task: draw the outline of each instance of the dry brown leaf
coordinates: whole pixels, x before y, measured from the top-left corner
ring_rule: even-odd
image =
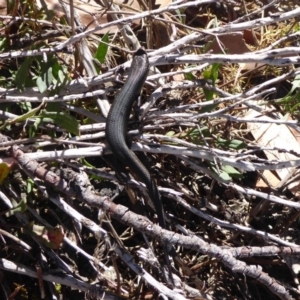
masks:
[[[257,31],[253,30],[244,30],[243,33],[243,37],[245,41],[248,45],[251,45],[255,47],[257,46],[257,40],[260,40],[261,36]]]
[[[170,0],[156,0],[155,3],[157,5],[161,8],[167,6],[171,4],[173,2]]]
[[[213,41],[209,48],[212,52],[217,54],[219,53],[223,53],[224,50],[227,54],[242,54],[251,51],[245,42],[243,38],[243,34],[242,32],[238,32],[236,33],[232,33],[224,35],[218,37],[218,40],[212,36]],[[220,46],[219,44],[221,44],[221,48]]]
[[[185,80],[185,75],[181,73],[182,74],[176,74],[172,76],[171,75],[171,80],[176,82],[180,82],[184,80]],[[172,72],[177,71],[181,69],[180,67],[176,67],[176,68],[171,70]]]
[[[7,15],[7,1],[5,0],[0,0],[0,15]]]
[[[93,29],[98,25],[105,24],[112,20],[108,14],[103,14],[104,10],[95,1],[91,0],[87,2],[88,3],[78,0],[74,0],[74,6],[76,9],[77,13],[80,17],[83,26],[89,25],[89,29]],[[137,0],[132,0],[126,1],[118,0],[113,2],[120,5],[123,4],[125,5],[119,8],[123,11],[127,11],[132,12],[140,10],[140,6]],[[45,0],[46,3],[49,10],[53,10],[60,19],[64,15],[63,10],[58,0]],[[105,34],[109,30],[110,33],[114,33],[118,31],[117,25],[112,27],[106,28],[97,32],[99,34]],[[140,20],[136,20],[132,23],[136,26],[140,24]],[[135,9],[131,10],[130,8]],[[97,21],[96,23],[95,18]]]
[[[170,34],[168,28],[169,28],[166,24],[166,23],[159,20],[155,20],[152,22],[153,34],[155,38],[156,45],[158,48],[166,46],[169,44],[170,44]]]
[[[209,49],[214,53],[223,53],[224,50],[228,54],[243,54],[251,51],[247,44],[249,40],[251,43],[255,43],[254,38],[252,32],[248,30],[248,31],[232,33],[224,35],[218,37],[219,42],[213,37],[210,38],[214,40]],[[263,64],[251,63],[241,63],[239,73],[243,70],[252,70]]]
[[[248,127],[254,138],[257,144],[263,147],[272,147],[279,148],[287,150],[292,150],[300,153],[300,146],[297,140],[294,135],[286,125],[279,125],[267,123],[248,123]],[[277,177],[270,171],[266,172],[262,173],[273,187],[277,187],[281,180],[289,177],[293,173],[295,168],[289,168],[287,169],[280,169],[275,171]],[[269,160],[283,161],[297,159],[294,155],[287,153],[281,153],[278,151],[264,151],[264,153]],[[262,115],[255,111],[251,110],[247,113],[246,117],[250,118],[254,118],[266,120],[272,120],[271,118],[265,115]],[[261,186],[265,186],[265,184],[261,181],[256,185]],[[266,109],[270,109],[268,106]]]

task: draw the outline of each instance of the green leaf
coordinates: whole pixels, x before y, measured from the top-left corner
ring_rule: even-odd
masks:
[[[294,79],[292,83],[292,87],[289,93],[290,94],[291,94],[296,90],[294,89],[298,89],[300,86],[300,75],[297,75]]]
[[[216,63],[212,65],[211,70],[211,78],[209,79],[212,79],[214,85],[218,77],[218,71],[221,65],[220,63]]]
[[[202,107],[199,112],[200,113],[212,112],[219,104],[210,104],[212,105],[207,105]],[[214,95],[212,94],[207,92],[211,92],[207,90],[204,90],[203,88],[203,90],[205,94],[207,100],[209,98],[207,97],[211,97]]]
[[[53,61],[52,68],[52,72],[54,77],[57,79],[59,76],[58,74],[61,69],[61,67],[57,60],[55,59],[50,60]]]
[[[22,110],[27,112],[31,110],[32,110],[32,103],[30,102],[19,102],[18,105]]]
[[[34,181],[33,180],[29,178],[28,180],[27,178],[27,194],[31,193],[33,190],[34,185]]]
[[[53,71],[53,75],[56,80],[61,84],[66,83],[68,79],[67,70],[66,66],[61,65],[57,60],[58,59],[52,59],[53,63],[53,68],[52,66]]]
[[[86,159],[82,158],[81,161],[81,163],[87,167],[91,168],[95,168],[95,166],[94,166],[87,161]]]
[[[243,176],[243,174],[241,173],[233,167],[228,165],[224,165],[223,167],[222,165],[222,170],[226,173],[231,177],[238,178],[242,178]]]
[[[35,137],[35,136],[37,132],[38,128],[42,121],[40,118],[37,118],[34,123],[34,124],[28,127],[28,134],[30,138]]]
[[[39,77],[38,77],[36,82],[37,84],[37,86],[40,92],[41,93],[45,92],[52,83],[53,81],[52,66],[47,67],[47,64],[45,70],[42,70],[42,72]]]
[[[22,198],[20,202],[19,201],[18,205],[9,210],[6,214],[7,217],[14,215],[17,212],[25,212],[27,209],[27,202],[26,198]]]
[[[220,146],[226,147],[237,150],[243,149],[247,147],[247,143],[246,145],[243,141],[235,139],[231,140],[226,140],[219,137],[218,136],[217,143]]]
[[[229,176],[229,174],[223,171],[221,171],[220,174],[218,174],[222,179],[223,180],[227,182],[233,181],[232,180],[231,176]]]
[[[44,82],[42,77],[38,77],[36,81],[37,86],[40,92],[41,93],[42,93],[47,90],[47,86],[46,82]]]
[[[2,38],[0,41],[0,51],[4,51],[6,49],[7,45],[7,38],[5,37],[6,38]],[[1,23],[0,26],[1,28],[1,24],[3,26]]]
[[[75,135],[79,135],[79,124],[76,118],[73,117],[65,112],[51,112],[43,111],[37,118],[41,118],[44,122],[51,121],[55,124],[65,129],[69,132],[74,134]]]
[[[214,64],[213,64],[208,68],[204,70],[203,75],[204,79],[208,80],[212,80],[212,83],[214,87],[216,81],[218,77],[218,71],[221,65],[222,64],[216,63]],[[207,101],[212,100],[213,98],[214,92],[210,90],[203,88],[204,93]]]
[[[44,102],[42,102],[39,106],[31,110],[20,116],[15,117],[17,118],[6,120],[5,122],[0,128],[0,130],[4,128],[8,125],[13,124],[17,122],[24,121],[38,113],[43,106],[44,106]]]
[[[59,69],[61,70],[58,70],[58,78],[60,82],[60,83],[64,83],[66,81],[67,77],[65,73],[64,74],[63,70]]]
[[[21,91],[25,88],[28,78],[29,68],[33,60],[32,56],[25,59],[25,60],[21,65],[16,73],[15,80],[16,85],[19,90]]]
[[[94,169],[96,169],[96,167],[92,165],[86,160],[83,158],[79,160],[81,161],[81,162],[84,166]],[[91,179],[99,180],[100,181],[104,181],[105,179],[95,174],[90,174],[89,177]]]
[[[51,102],[47,103],[47,111],[50,112],[60,112],[61,110],[61,103],[57,102]]]
[[[211,137],[211,134],[207,126],[201,126],[200,129],[200,133],[198,127],[191,128],[191,129],[185,132],[181,133],[180,132],[180,137],[183,138],[188,138],[189,140],[190,141],[198,145],[203,145],[203,137]]]
[[[186,80],[195,80],[195,78],[192,73],[186,73],[185,76]]]
[[[166,137],[167,136],[171,137],[175,135],[177,133],[174,131],[169,131],[166,133]]]
[[[181,24],[185,24],[186,14],[182,13],[181,10],[177,9],[176,11],[175,9],[176,14],[179,19]]]
[[[109,39],[109,32],[107,32],[103,37],[101,40],[102,41],[105,43],[100,42],[97,49],[95,54],[94,57],[96,59],[101,63],[104,63],[106,55],[107,55]],[[95,63],[95,67],[98,73],[100,72],[100,68]]]
[[[40,62],[40,70],[39,75],[37,78],[36,83],[38,88],[41,93],[46,91],[53,83],[54,85],[54,81],[58,80],[58,73],[61,68],[60,64],[58,62],[57,58],[52,55],[48,55],[47,60],[48,61],[44,61]]]
[[[232,180],[232,178],[228,173],[221,169],[221,170],[217,168],[216,167],[214,163],[212,162],[208,162],[208,163],[211,167],[212,171],[220,177],[223,181],[227,182],[231,182]]]

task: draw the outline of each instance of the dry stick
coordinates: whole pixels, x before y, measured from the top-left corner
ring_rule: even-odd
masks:
[[[92,288],[96,289],[100,296],[98,299],[102,299],[101,297],[105,297],[104,299],[112,300],[116,300],[115,295],[112,294],[103,289],[98,285],[93,285],[89,283],[86,283],[82,281],[77,279],[73,275],[64,274],[63,276],[47,274],[43,273],[43,280],[59,283],[63,285],[69,286],[73,288],[88,292]],[[31,269],[24,265],[20,263],[13,262],[3,258],[0,258],[0,269],[15,273],[32,277],[37,279],[37,273]]]
[[[101,197],[95,194],[92,187],[88,181],[88,177],[84,174],[80,178],[78,182],[75,178],[75,183],[71,180],[68,182],[62,178],[51,171],[49,171],[44,168],[39,166],[37,162],[33,160],[28,160],[21,150],[17,146],[13,146],[12,150],[18,157],[18,162],[21,162],[22,168],[29,176],[34,177],[43,178],[46,184],[53,186],[59,191],[66,193],[69,196],[79,198],[85,197],[89,198],[91,195],[87,195],[79,196],[82,194],[91,192],[93,196],[102,200],[106,201],[109,197]],[[166,294],[170,299],[177,300],[186,300],[183,296],[159,283],[149,274],[145,270],[134,264],[129,253],[124,253],[124,251],[117,247],[117,252],[122,254],[122,258],[134,271],[138,271],[137,274],[139,275],[160,292]],[[46,191],[44,191],[44,195],[46,198],[50,197]],[[80,191],[76,191],[80,186],[85,192]],[[76,178],[77,173],[74,172]],[[113,206],[114,204],[108,200]]]
[[[60,284],[84,291],[88,293],[97,295],[96,299],[104,299],[110,300],[122,299],[120,298],[116,298],[116,295],[110,293],[105,290],[105,291],[98,285],[87,283],[77,279],[70,275],[64,274],[63,276],[47,274],[43,274],[43,280],[51,282],[60,283]],[[171,299],[176,300],[187,300],[184,296],[175,291],[171,290],[155,279],[149,273],[142,269],[136,264],[134,264],[132,256],[127,253],[124,253],[121,249],[117,249],[117,252],[127,264],[129,264],[132,269],[154,287],[158,289],[158,291],[166,295]],[[0,269],[11,272],[35,278],[37,278],[36,272],[24,265],[19,263],[13,262],[4,258],[0,258]],[[201,294],[202,298],[205,296]]]
[[[83,65],[88,75],[92,77],[98,74],[96,70],[95,66],[93,62],[93,57],[91,52],[86,38],[79,40],[75,45],[77,50],[79,60]],[[100,94],[102,95],[94,98],[97,102],[102,113],[106,117],[109,110],[109,103],[107,99],[105,94]],[[75,13],[73,5],[72,6],[70,1],[70,7],[63,2],[61,4],[69,22],[74,32],[74,15]],[[76,23],[78,26],[82,26],[80,18],[76,12]],[[92,90],[98,89],[97,87],[93,87]]]
[[[0,88],[1,102],[16,102],[22,100],[22,101],[39,102],[43,101],[48,102],[65,101],[69,101],[74,99],[95,96],[103,96],[104,91],[100,90],[90,91],[89,88],[109,80],[110,81],[116,67],[110,71],[104,74],[89,78],[74,80],[70,83],[66,85],[64,90],[62,90],[59,96],[48,97],[47,93],[40,94],[37,88],[28,88],[23,91],[21,96],[17,89],[6,89]],[[180,60],[183,62],[189,62],[193,61],[199,64],[199,61],[215,63],[217,61],[227,62],[231,63],[238,62],[245,62],[245,55],[225,55],[215,55],[207,54],[196,56],[186,56],[179,54],[171,56],[166,54],[179,49],[188,43],[196,42],[202,36],[198,33],[194,33],[180,39],[173,43],[165,47],[151,53],[150,56],[156,55],[160,55],[150,59],[150,64],[167,64],[178,58],[177,64]],[[271,65],[274,63],[287,62],[285,58],[278,60],[273,58],[274,55],[287,55],[287,53],[295,55],[300,51],[300,47],[289,47],[287,48],[274,50],[270,49],[266,49],[261,52],[250,53],[246,55],[248,59],[257,63],[262,63],[268,61]],[[287,74],[282,75],[258,85],[245,93],[248,96],[252,95],[263,88],[271,84],[297,76],[300,72],[298,71],[294,71]],[[126,62],[123,66],[125,68],[129,66],[130,62]],[[150,79],[155,79],[157,75],[147,77]],[[298,60],[296,56],[290,62],[291,65],[294,60]],[[190,61],[186,59],[190,57]]]
[[[148,283],[160,292],[167,296],[169,298],[175,300],[187,300],[184,296],[178,293],[175,289],[173,290],[170,289],[160,282],[159,282],[151,276],[148,272],[143,269],[138,265],[134,263],[132,255],[123,249],[119,248],[121,247],[116,247],[115,251],[122,259],[134,272],[140,276]],[[205,296],[198,292],[201,296],[201,298]],[[212,299],[209,296],[208,299]]]
[[[52,48],[46,48],[42,50],[24,51],[14,51],[0,54],[0,60],[2,59],[18,57],[42,55],[43,52],[50,53],[58,52],[62,50],[69,45],[75,43],[83,38],[88,38],[89,35],[103,29],[123,23],[131,22],[135,20],[143,18],[162,13],[162,12],[169,11],[201,4],[211,3],[218,2],[218,0],[197,0],[199,1],[185,2],[182,4],[173,3],[166,7],[133,15],[119,20],[114,21],[101,25],[97,26],[94,28],[73,36],[67,40]]]
[[[171,54],[163,56],[155,57],[150,58],[150,63],[158,65],[173,64],[186,64],[209,63],[211,64],[216,63],[220,63],[224,64],[233,63],[256,63],[258,62],[270,65],[277,66],[286,66],[300,63],[300,57],[295,54],[297,50],[299,54],[300,47],[295,47],[294,51],[293,56],[280,58],[274,58],[271,51],[260,53],[233,54],[211,54],[193,55]]]
[[[55,47],[51,48],[47,48],[42,50],[24,51],[16,51],[0,54],[0,60],[3,59],[19,57],[30,56],[42,55],[43,52],[53,53],[59,51],[63,49],[67,46],[76,42],[83,38],[87,38],[90,34],[98,31],[112,26],[117,25],[121,22],[130,22],[137,19],[143,18],[162,13],[162,12],[174,10],[182,8],[187,7],[209,3],[214,3],[220,1],[210,0],[202,0],[196,1],[186,2],[182,4],[173,3],[166,7],[150,11],[144,12],[119,20],[107,23],[107,24],[97,26],[94,28],[78,34],[71,37],[66,41],[61,43]],[[218,27],[213,29],[203,30],[204,33],[209,34],[226,34],[230,32],[238,31],[265,26],[269,24],[276,23],[300,16],[300,7],[293,10],[285,13],[283,13],[279,16],[267,17],[241,23],[237,24],[229,24],[222,27]]]
[[[194,214],[208,221],[218,225],[223,228],[226,228],[232,230],[237,230],[262,238],[267,241],[270,240],[282,245],[292,248],[297,254],[300,248],[298,245],[284,240],[275,235],[271,234],[249,227],[237,224],[233,224],[227,221],[222,220],[212,216],[192,206],[185,201],[181,197],[182,193],[169,188],[159,188],[159,191],[169,195],[167,196],[176,201],[186,209],[190,211]],[[67,165],[73,168],[77,168],[90,174],[102,177],[108,180],[115,180],[114,176],[108,174],[104,172],[100,172],[96,170],[89,168],[85,167],[81,167],[75,164],[67,163]],[[183,156],[179,156],[181,160],[186,162],[191,168],[198,172],[199,171],[212,177],[213,179],[216,174],[206,168],[197,165],[187,158]],[[129,180],[128,185],[136,188],[140,188],[145,189],[145,186],[143,184],[135,182],[134,180]],[[255,194],[255,190],[249,189],[245,192],[250,194],[253,190],[255,196],[258,196],[269,200],[273,200],[274,198],[270,199],[269,195],[264,193],[260,193],[259,195]],[[287,204],[281,202],[281,198],[277,197],[278,203],[283,204]],[[239,189],[239,192],[243,192],[243,190]],[[221,181],[218,177],[216,180]],[[238,188],[237,184],[235,187]],[[289,204],[293,202],[287,203]]]
[[[130,25],[123,22],[124,17],[120,11],[120,9],[118,5],[113,3],[112,1],[104,0],[103,1],[103,2],[107,9],[111,8],[113,12],[114,11],[118,13],[119,14],[112,14],[111,16],[113,20],[117,22],[117,25],[120,32],[129,50],[136,50],[140,48],[141,47],[140,43],[132,29]],[[96,4],[101,2],[96,0]]]
[[[104,153],[109,153],[108,149],[103,145],[99,145],[99,146],[75,149],[70,149],[62,151],[50,151],[31,153],[24,154],[29,159],[34,159],[47,161],[60,159],[98,156]],[[235,159],[234,155],[231,154],[227,156],[218,156],[220,161],[231,166],[247,171],[262,170],[275,170],[280,169],[300,166],[300,159],[281,161],[275,161],[261,160],[260,162],[240,161]],[[139,143],[133,143],[132,148],[133,151],[139,151],[153,153],[158,153],[171,154],[177,156],[182,155],[213,161],[214,157],[210,151],[194,148],[174,146],[175,145],[157,145],[153,147],[147,145],[143,145]],[[292,207],[300,208],[300,204],[294,202],[290,203],[292,201],[287,201],[288,205]],[[195,124],[190,122],[187,126],[193,125]],[[172,124],[173,125],[181,124],[177,122]]]
[[[192,104],[178,106],[174,108],[166,109],[162,111],[155,111],[151,113],[151,115],[147,116],[147,121],[152,119],[157,120],[157,118],[162,116],[165,117],[167,116],[171,118],[178,119],[178,117],[183,117],[177,111],[190,111],[189,113],[185,113],[184,117],[185,117],[189,120],[206,117],[218,117],[221,113],[234,108],[241,101],[245,101],[254,100],[258,99],[267,93],[273,92],[276,88],[271,88],[260,93],[249,96],[246,96],[246,94],[239,94],[233,97],[231,96],[224,98],[217,98],[214,100]],[[161,87],[154,91],[150,97],[150,99],[147,103],[143,105],[143,108],[149,110],[149,107],[154,105],[158,99],[164,96],[169,91],[173,89],[180,88],[180,89],[191,88],[198,86],[204,87],[210,89],[210,86],[206,84],[202,85],[201,81],[197,81],[193,84],[188,81],[184,81],[179,83],[174,83],[167,84]],[[211,112],[203,114],[198,114],[197,112],[193,112],[192,109],[199,109],[199,108],[211,105],[216,105],[220,103],[225,103],[229,101],[234,101],[234,100],[238,101],[233,104],[233,105]],[[143,111],[143,115],[145,114]]]
[[[179,245],[185,248],[201,252],[217,259],[234,272],[244,274],[254,278],[268,287],[270,291],[277,295],[281,300],[289,300],[293,299],[285,288],[263,271],[261,267],[252,265],[247,266],[246,263],[238,260],[233,257],[230,251],[223,250],[219,247],[215,245],[207,243],[196,236],[189,237],[177,234],[163,229],[159,226],[152,223],[145,217],[136,214],[132,212],[126,207],[112,203],[108,197],[103,197],[95,194],[93,187],[89,182],[87,175],[82,173],[75,176],[74,180],[68,183],[62,178],[41,166],[34,160],[29,160],[18,146],[11,147],[11,154],[16,160],[19,165],[24,171],[45,181],[45,183],[54,187],[59,191],[86,203],[92,207],[96,207],[102,209],[108,213],[114,218],[127,225],[156,239],[165,244]]]
[[[299,255],[300,253],[300,247],[291,247],[281,246],[283,247],[273,245],[271,246],[265,246],[261,247],[253,246],[246,246],[234,248],[231,248],[225,249],[231,252],[234,257],[239,258],[246,258],[256,256],[268,256],[283,255],[281,254],[288,255]]]
[[[150,152],[167,153],[182,157],[183,160],[185,157],[181,155],[186,155],[198,157],[205,159],[213,160],[212,159],[211,151],[202,147],[190,147],[191,150],[188,150],[188,148],[178,147],[162,146],[154,148],[145,145],[138,144],[134,144],[134,149],[140,150],[146,149]],[[87,148],[71,150],[65,150],[64,153],[65,156],[61,156],[62,152],[61,151],[53,152],[44,152],[28,154],[25,155],[28,160],[33,159],[46,160],[58,158],[82,157],[83,155],[88,156],[88,150],[91,154],[91,156],[94,156],[96,152],[99,155],[101,148],[97,147],[93,147],[96,149]],[[280,198],[276,196],[246,188],[241,187],[235,184],[231,186],[244,194],[253,195],[267,200],[273,202],[291,207],[300,208],[300,204],[296,202]],[[271,168],[267,160],[265,164],[261,163],[259,167],[257,162],[256,164],[256,169],[267,169]],[[223,155],[227,156],[225,151],[221,152],[220,150],[216,149],[219,158]],[[204,169],[202,170],[198,167],[194,166],[197,170],[206,173],[210,170]],[[285,162],[278,162],[277,165],[282,168]],[[232,157],[236,156],[232,153],[227,154]],[[210,176],[214,177],[214,173],[211,173]],[[232,158],[232,161],[236,161],[236,158]],[[297,164],[299,165],[300,161],[296,160]],[[188,163],[192,166],[190,160]],[[182,148],[181,152],[177,151]],[[173,149],[169,151],[166,149]],[[71,153],[74,153],[74,157]],[[220,181],[217,177],[216,179]],[[53,153],[54,155],[50,154]]]
[[[182,296],[166,287],[154,278],[143,269],[135,263],[131,255],[117,246],[113,248],[120,256],[125,263],[135,272],[160,292],[163,293],[170,298],[176,300],[186,300]],[[41,191],[61,209],[66,213],[78,220],[84,221],[83,225],[88,227],[92,231],[93,231],[96,237],[102,236],[103,239],[107,239],[106,232],[93,222],[87,218],[83,217],[86,220],[82,220],[82,216],[76,211],[61,199],[54,199],[55,197],[59,198],[59,195],[50,195],[42,188],[38,185]],[[74,281],[70,276],[69,280],[64,281],[64,284],[71,287],[76,288],[76,286],[80,289],[88,292],[93,289],[97,293],[100,298],[102,290],[98,290],[99,287],[86,284],[78,279],[74,278]],[[97,265],[105,270],[109,269],[104,264],[88,254],[83,250],[72,242],[65,236],[63,241],[69,245],[88,259],[96,266]],[[13,266],[18,266],[18,269],[22,269],[24,265],[9,261],[5,261],[2,265],[0,260],[0,268],[12,272],[16,272],[16,270]],[[48,253],[52,259],[54,261],[63,269],[69,267],[66,265],[62,266],[61,263],[63,263],[59,257],[55,253],[50,251]],[[51,226],[32,210],[28,207],[33,215],[43,224],[47,226]],[[7,207],[13,208],[8,198],[1,192],[0,193],[1,200],[6,200]],[[54,276],[54,281],[60,283],[62,279],[60,276]],[[113,286],[116,284],[102,274],[102,276]],[[71,271],[66,269],[66,273],[70,275]],[[48,280],[48,276],[44,276],[43,279]],[[25,274],[31,276],[31,271]],[[126,292],[122,287],[122,292],[126,294]],[[32,269],[24,267],[27,271]],[[200,296],[204,297],[204,295],[199,292]],[[23,248],[28,249],[26,245]],[[98,232],[102,232],[100,236]],[[23,270],[22,272],[19,274],[23,274]],[[78,285],[79,281],[81,285]],[[190,288],[187,285],[186,288]]]
[[[19,246],[25,250],[29,251],[30,249],[31,251],[32,247],[17,237],[6,231],[2,229],[0,229],[0,234],[7,237],[13,241]]]
[[[110,76],[112,72],[107,72],[106,74],[90,78],[74,81],[69,84],[61,91],[60,95],[55,95],[49,97],[47,93],[39,93],[36,88],[29,88],[24,90],[21,95],[17,89],[0,89],[1,102],[17,102],[21,101],[30,102],[65,102],[77,99],[83,99],[87,97],[103,96],[106,92],[102,89],[98,89],[93,91],[88,91],[89,87],[96,85],[107,80],[111,80]],[[198,86],[204,86],[209,89],[211,88],[206,81],[200,80],[198,81],[184,81],[179,83],[173,82],[158,88],[151,96],[149,101],[151,106],[160,97],[164,95],[168,91],[175,89],[183,89],[194,88]],[[227,97],[232,97],[236,99],[240,97],[254,97],[260,91],[271,85],[287,79],[296,77],[300,72],[299,70],[287,73],[262,83],[254,87],[245,93],[233,96],[228,93]],[[193,60],[199,64],[199,59],[206,61],[205,56],[193,56],[190,60],[191,56],[182,56],[177,59],[188,61]],[[153,64],[169,63],[169,56],[163,57],[156,57],[151,60]],[[261,63],[263,59],[261,54],[249,54],[256,63]],[[246,58],[236,55],[235,58],[227,56],[229,62],[241,62]],[[271,51],[266,51],[266,57],[271,60],[270,64],[274,61],[271,56]],[[144,114],[149,108],[149,103],[148,102],[143,106]],[[158,75],[148,76],[148,80],[156,79]],[[295,126],[296,122],[286,123],[292,126]],[[214,103],[225,101],[221,99],[214,101]],[[215,62],[215,59],[211,56],[210,58],[211,62]],[[219,59],[225,60],[224,56],[218,56]],[[158,77],[163,77],[168,74],[162,74]],[[298,47],[296,51],[300,52],[300,47]],[[201,68],[204,66],[199,66],[194,69]],[[201,115],[198,117],[205,117],[205,115]],[[124,66],[129,65],[128,61]],[[171,60],[175,60],[174,55]],[[286,60],[284,58],[280,60]]]
[[[186,209],[190,211],[194,214],[208,221],[218,225],[223,228],[227,228],[233,230],[238,230],[242,232],[254,235],[261,238],[265,240],[270,240],[283,245],[291,247],[296,249],[300,248],[298,245],[284,240],[280,238],[275,235],[266,233],[266,232],[254,229],[250,227],[242,226],[244,225],[233,224],[227,221],[222,220],[212,216],[202,211],[197,209],[190,205],[179,196],[175,194],[170,194],[169,192],[168,197],[178,202],[182,206]]]
[[[75,99],[80,98],[96,96],[102,96],[105,92],[104,90],[100,90],[90,91],[90,87],[101,84],[113,80],[115,72],[119,67],[119,66],[103,74],[94,77],[80,78],[72,81],[65,86],[63,90],[60,91],[60,95],[56,95],[52,97],[49,97],[48,92],[40,93],[37,88],[27,88],[23,91],[21,96],[18,89],[8,89],[0,88],[0,94],[2,102],[10,101],[14,101],[39,102],[43,101],[47,102],[56,101],[65,101],[74,100],[74,97],[71,95],[75,95]],[[187,44],[193,43],[200,39],[201,35],[198,33],[193,33],[186,36],[163,48],[162,47],[163,52],[169,53],[176,50],[181,47]],[[130,62],[126,62],[121,66],[125,69],[130,66]],[[149,77],[151,80],[152,76]]]
[[[29,96],[31,95],[26,96],[26,94],[22,93],[22,95],[18,95],[17,93],[13,95],[9,95],[9,94],[3,96],[3,100],[2,98],[1,101],[6,102],[14,102],[19,103],[20,101],[27,102],[43,102],[41,101],[53,103],[57,102],[61,103],[62,102],[67,102],[72,101],[78,99],[83,99],[91,97],[102,96],[106,95],[105,94],[105,90],[101,89],[98,90],[90,91],[77,94],[75,93],[68,95],[59,95],[57,94],[53,96],[46,96],[42,94],[38,94],[36,91],[36,95]]]
[[[125,250],[121,248],[117,245],[114,245],[114,250],[121,258],[136,274],[140,276],[149,284],[161,293],[165,294],[169,298],[175,300],[186,300],[186,298],[179,294],[175,291],[173,291],[164,285],[163,283],[159,282],[149,274],[145,270],[135,263],[132,256]],[[96,266],[98,263],[101,268],[107,269],[107,267],[93,257],[89,258],[83,251],[80,247],[75,247],[80,249],[77,250],[93,262]],[[113,286],[116,284],[104,275],[101,275]],[[64,242],[68,242],[69,245],[76,246],[72,243],[64,238]],[[122,288],[121,288],[122,292],[127,292]]]

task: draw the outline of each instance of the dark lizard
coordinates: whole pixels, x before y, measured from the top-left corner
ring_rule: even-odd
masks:
[[[150,174],[146,167],[141,162],[135,154],[129,147],[129,142],[127,136],[127,124],[134,101],[138,98],[147,76],[149,68],[148,58],[146,53],[141,47],[134,55],[128,78],[120,92],[117,94],[109,112],[106,123],[106,139],[110,147],[115,158],[124,166],[128,166],[131,171],[137,176],[139,180],[145,184],[147,188],[150,197],[154,203],[159,223],[162,228],[166,228],[162,205],[159,192],[155,183],[152,179]]]
[[[146,185],[149,195],[155,206],[159,224],[162,228],[166,229],[166,221],[165,223],[163,208],[157,186],[146,167],[141,162],[135,154],[130,148],[130,142],[127,136],[127,127],[128,121],[133,104],[138,97],[141,91],[147,76],[149,69],[149,63],[147,55],[144,49],[141,48],[134,54],[132,63],[127,80],[118,94],[117,94],[109,112],[106,123],[106,139],[116,160],[123,166],[129,168],[138,179]],[[163,244],[166,262],[170,271],[170,262],[168,256],[167,246]],[[173,281],[172,276],[171,279]]]

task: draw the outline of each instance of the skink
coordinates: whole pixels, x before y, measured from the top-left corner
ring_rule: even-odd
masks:
[[[106,139],[111,149],[114,156],[121,165],[130,167],[129,168],[138,178],[142,182],[146,185],[149,195],[153,202],[158,216],[159,225],[163,228],[166,228],[163,210],[159,192],[155,183],[152,179],[149,172],[134,153],[129,147],[129,143],[127,137],[127,124],[133,104],[139,95],[146,79],[149,69],[149,63],[147,55],[144,49],[140,48],[134,55],[128,78],[123,87],[117,95],[111,107],[107,118],[106,127]]]

